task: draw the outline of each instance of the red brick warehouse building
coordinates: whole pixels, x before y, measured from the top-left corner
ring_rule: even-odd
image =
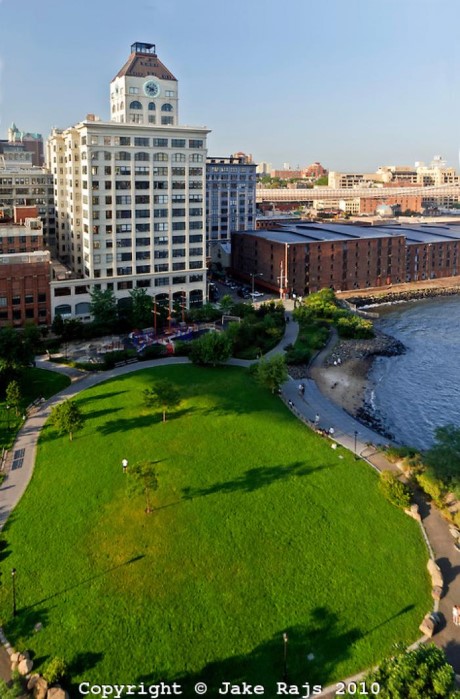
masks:
[[[460,254],[460,229],[453,226],[426,226],[418,224],[413,226],[384,225],[370,226],[335,224],[300,223],[275,226],[273,230],[263,230],[232,234],[232,268],[236,275],[249,280],[253,274],[259,275],[258,285],[283,294],[302,296],[330,286],[337,291],[353,290],[432,278],[446,277],[456,275],[458,267],[457,246]]]

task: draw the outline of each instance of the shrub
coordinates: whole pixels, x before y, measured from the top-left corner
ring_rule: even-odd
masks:
[[[189,356],[192,349],[190,341],[183,341],[177,340],[179,341],[175,341],[174,354],[177,356]]]
[[[143,361],[152,360],[160,358],[167,356],[167,350],[164,344],[159,343],[155,343],[144,348],[138,355],[139,360]]]
[[[408,508],[410,504],[410,491],[407,485],[401,482],[398,477],[394,472],[387,470],[381,471],[379,486],[380,490],[385,497],[393,504],[402,508]]]
[[[436,505],[441,506],[447,493],[447,488],[444,483],[440,480],[432,473],[426,471],[416,475],[416,481],[425,493],[434,501]]]
[[[113,369],[118,362],[125,361],[129,359],[137,356],[137,352],[134,350],[116,350],[118,351],[109,352],[105,354],[103,360],[105,369]]]
[[[20,680],[16,676],[12,681],[9,686],[3,679],[0,679],[0,695],[1,699],[16,699],[16,697],[24,696],[24,691],[21,684]]]
[[[50,684],[56,683],[63,678],[66,674],[68,670],[68,666],[64,659],[60,657],[55,656],[48,661],[42,673],[45,680]]]

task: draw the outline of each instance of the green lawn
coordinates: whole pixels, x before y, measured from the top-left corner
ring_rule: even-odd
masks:
[[[42,396],[48,398],[68,386],[71,380],[66,376],[55,372],[34,368],[28,368],[24,370],[19,381],[23,398],[23,409],[36,399]],[[22,410],[20,415],[16,416],[14,409],[7,410],[5,401],[0,401],[0,449],[5,448],[9,449],[12,445],[15,439],[17,431],[22,423]]]
[[[289,634],[288,652],[289,680],[326,683],[369,666],[391,650],[394,641],[415,641],[422,616],[431,608],[430,587],[426,571],[427,553],[417,524],[384,500],[378,491],[376,473],[342,449],[332,450],[327,442],[299,423],[278,399],[255,384],[246,371],[236,368],[204,369],[186,365],[140,371],[83,392],[77,399],[87,420],[71,444],[48,427],[43,433],[32,483],[5,531],[7,542],[1,565],[0,609],[6,632],[13,642],[33,649],[38,662],[58,654],[71,663],[74,682],[82,679],[108,683],[182,679],[186,681],[248,681],[270,685],[283,678],[283,631]],[[123,457],[132,462],[147,458],[157,462],[160,485],[155,497],[157,511],[145,516],[143,498],[129,498],[121,463]],[[159,413],[142,408],[142,391],[152,379],[167,376],[180,385],[184,403],[165,425]],[[18,617],[11,619],[11,567],[17,568]],[[32,631],[37,622],[44,624],[41,632]]]

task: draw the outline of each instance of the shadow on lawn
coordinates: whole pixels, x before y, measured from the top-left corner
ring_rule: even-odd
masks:
[[[184,488],[182,492],[185,499],[192,499],[198,497],[202,497],[219,493],[224,494],[239,492],[245,492],[249,493],[272,484],[278,481],[285,480],[293,476],[305,476],[330,467],[328,466],[311,467],[304,462],[297,461],[293,463],[285,465],[267,466],[249,469],[239,477],[229,481],[217,483],[205,488]]]
[[[78,402],[79,406],[83,406],[89,403],[100,400],[104,399],[105,400],[128,392],[124,390],[122,391],[115,391],[97,395],[89,396],[78,398]]]
[[[363,636],[358,628],[343,628],[339,622],[339,616],[324,607],[318,607],[313,610],[307,623],[282,629],[269,640],[256,647],[249,654],[243,654],[208,664],[196,673],[173,678],[159,669],[149,675],[138,677],[136,682],[154,683],[162,680],[170,682],[174,680],[181,684],[184,696],[194,696],[193,686],[198,682],[205,682],[208,688],[207,695],[218,696],[219,685],[224,682],[235,684],[245,682],[264,685],[267,696],[276,696],[276,683],[285,681],[301,685],[307,681],[311,684],[326,684],[333,677],[337,664],[350,658],[353,644]],[[284,648],[283,632],[288,636],[286,651],[287,681],[285,677]],[[212,648],[212,638],[205,636],[201,642]],[[205,619],[202,626],[206,634]],[[312,654],[314,658],[307,659]]]
[[[162,410],[155,411],[146,415],[141,415],[131,418],[121,418],[117,420],[110,421],[100,426],[96,430],[105,436],[113,434],[117,432],[126,432],[133,429],[140,429],[147,428],[162,421]],[[187,414],[194,412],[194,408],[187,408],[187,409],[172,411],[166,413],[166,421],[170,422]]]
[[[24,608],[24,612],[30,610],[50,600],[94,581],[109,574],[118,569],[139,561],[145,557],[145,554],[140,554],[122,563],[107,569],[95,575],[89,577],[66,588],[56,592]]]

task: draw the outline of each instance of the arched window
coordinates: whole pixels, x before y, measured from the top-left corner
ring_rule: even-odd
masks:
[[[119,151],[121,152],[117,152],[115,156],[117,161],[118,160],[127,161],[131,160],[131,155],[129,152],[123,151]]]
[[[186,160],[186,155],[182,153],[176,153],[174,154],[173,155],[173,162],[185,162]]]
[[[130,103],[129,108],[132,110],[140,110],[142,109],[142,105],[139,101],[135,100]]]
[[[148,110],[151,111],[155,111],[156,107],[154,102],[149,102],[148,106]]]
[[[154,161],[160,161],[165,162],[163,161],[168,161],[168,154],[166,153],[161,152],[157,153],[154,153],[153,158]]]
[[[76,304],[75,311],[76,315],[88,315],[92,312],[90,307],[92,305],[88,302],[81,302]]]
[[[171,112],[173,111],[173,107],[171,104],[167,103],[166,103],[162,105],[161,110],[161,111],[166,112]]]
[[[134,159],[136,160],[134,161],[149,161],[149,154],[146,152],[137,152],[139,153],[135,153]]]
[[[67,304],[61,304],[55,308],[55,315],[58,316],[56,315],[66,316],[71,315],[72,311],[71,306]]]

